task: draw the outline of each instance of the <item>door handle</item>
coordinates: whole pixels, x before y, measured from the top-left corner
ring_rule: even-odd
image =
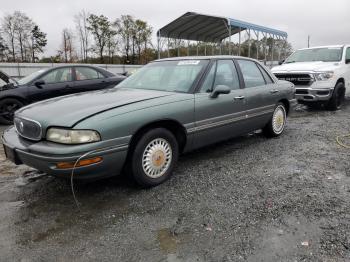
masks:
[[[271,94],[278,93],[280,91],[276,89],[270,91]]]
[[[235,99],[233,100],[242,100],[246,98],[243,96],[238,96],[233,98]]]

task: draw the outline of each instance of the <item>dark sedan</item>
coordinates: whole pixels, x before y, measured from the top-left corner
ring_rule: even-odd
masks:
[[[12,81],[5,73],[0,73],[1,82],[0,93],[0,123],[5,124],[11,124],[13,121],[14,112],[23,106],[31,103],[55,97],[76,93],[103,89],[115,86],[120,82],[125,79],[125,76],[120,75],[116,75],[99,67],[84,65],[72,65],[70,66],[61,66],[48,69],[44,69],[36,72],[18,81]]]

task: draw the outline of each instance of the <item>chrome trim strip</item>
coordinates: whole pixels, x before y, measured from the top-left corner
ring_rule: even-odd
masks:
[[[215,127],[221,126],[239,121],[255,117],[260,116],[271,113],[275,110],[271,109],[262,111],[250,114],[245,114],[243,113],[255,110],[257,109],[252,109],[250,110],[249,110],[237,113],[226,115],[224,116],[230,116],[240,114],[244,114],[242,115],[240,116],[227,119],[206,124],[187,129],[187,133],[192,133],[196,132]],[[263,108],[272,107],[270,106],[266,106],[264,107],[260,107]],[[215,117],[210,119],[209,120],[214,119],[219,117]],[[203,122],[208,120],[204,120],[203,120],[199,122]]]
[[[42,138],[42,134],[43,136],[42,132],[42,130],[43,132],[41,124],[38,121],[24,117],[19,116],[15,116],[14,122],[14,126],[16,131],[18,135],[29,140],[36,141],[40,141]],[[40,134],[38,138],[30,138],[23,135],[18,131],[16,126],[15,121],[16,117],[18,119],[22,119],[27,121],[32,122],[36,124],[40,127]]]
[[[52,159],[57,159],[57,161],[77,159],[78,158],[85,153],[81,153],[80,155],[67,156],[69,157],[63,156],[64,157],[55,156],[49,157],[36,154],[27,152],[19,149],[14,149],[21,154],[22,154],[33,157],[39,159],[51,161],[55,161]],[[99,154],[103,154],[113,152],[118,152],[127,150],[129,146],[128,144],[122,144],[124,145],[120,145],[113,147],[101,148],[100,150],[95,152],[91,154],[91,156]]]

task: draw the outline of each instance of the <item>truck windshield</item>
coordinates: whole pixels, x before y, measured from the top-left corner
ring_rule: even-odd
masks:
[[[160,61],[151,63],[139,70],[119,84],[118,87],[125,88],[146,89],[163,91],[188,93],[193,83],[204,67],[208,64],[209,60],[177,60],[175,61]]]
[[[317,48],[298,50],[296,51],[290,56],[286,59],[285,63],[304,62],[320,61],[327,62],[337,62],[341,61],[342,57],[343,49],[342,47],[330,47],[328,48]]]

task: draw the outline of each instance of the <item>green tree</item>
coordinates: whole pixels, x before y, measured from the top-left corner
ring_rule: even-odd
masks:
[[[91,13],[87,19],[88,25],[87,29],[91,32],[94,37],[97,50],[98,53],[100,58],[100,62],[104,64],[104,57],[103,59],[104,51],[105,49],[112,34],[113,34],[112,25],[108,19],[108,18],[103,15],[98,16]]]
[[[41,53],[43,53],[44,50],[43,49],[47,44],[46,33],[42,32],[38,26],[39,25],[35,25],[31,32],[31,40],[32,44],[31,48],[32,54],[32,60],[34,63],[36,59],[37,60],[36,54]]]

